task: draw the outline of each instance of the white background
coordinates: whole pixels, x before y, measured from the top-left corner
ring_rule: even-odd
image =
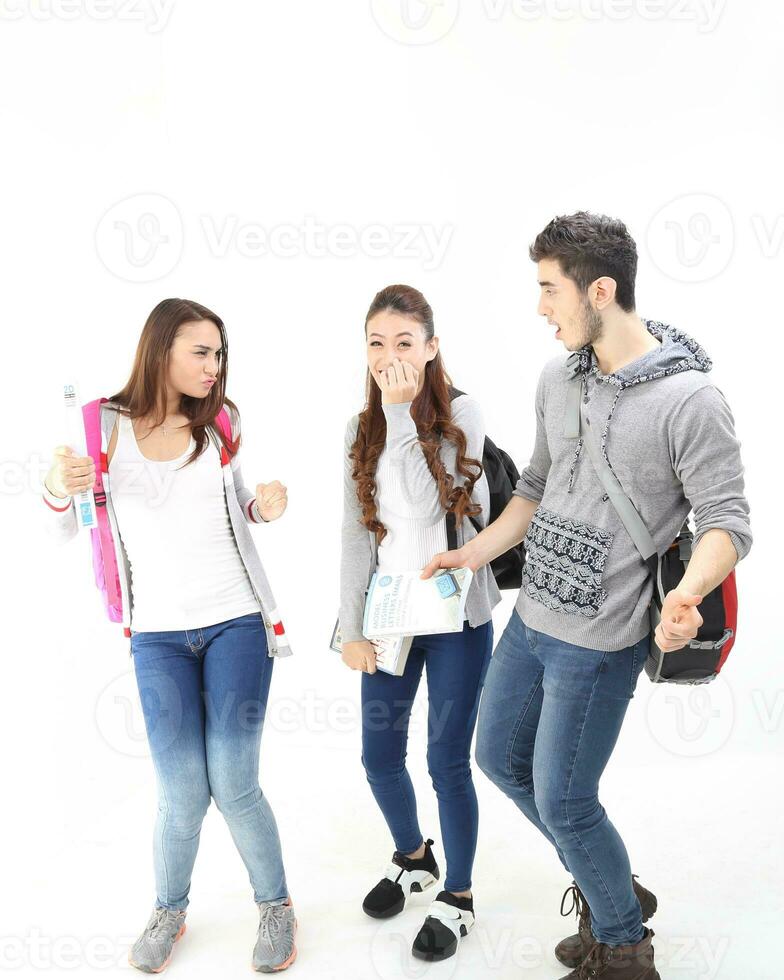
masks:
[[[543,362],[564,350],[535,311],[538,291],[527,245],[553,215],[582,208],[622,216],[639,245],[638,312],[671,322],[697,337],[715,361],[714,378],[733,408],[746,469],[755,545],[739,569],[740,635],[723,679],[701,691],[654,689],[643,676],[602,787],[602,799],[628,845],[634,870],[659,896],[655,943],[660,974],[668,980],[771,980],[782,975],[770,949],[782,908],[780,839],[782,715],[780,585],[780,285],[784,229],[781,192],[781,10],[771,3],[694,0],[546,2],[272,2],[0,0],[0,105],[2,129],[3,495],[2,811],[3,855],[0,957],[10,976],[129,976],[126,954],[154,904],[151,847],[156,792],[126,640],[104,615],[93,584],[87,535],[58,548],[44,534],[38,483],[62,434],[61,385],[76,378],[84,401],[119,390],[129,373],[140,330],[150,309],[167,295],[198,299],[226,319],[230,342],[229,387],[244,417],[243,467],[249,485],[280,478],[290,487],[285,519],[253,531],[296,654],[276,663],[261,758],[261,783],[276,811],[300,927],[297,977],[560,977],[551,946],[575,924],[557,914],[561,892],[569,883],[549,845],[474,767],[482,820],[474,881],[477,927],[452,960],[426,969],[407,953],[432,893],[381,926],[361,913],[361,898],[378,877],[393,848],[359,763],[358,680],[326,647],[337,611],[342,440],[346,419],[363,405],[365,311],[376,290],[391,282],[411,282],[429,297],[452,379],[482,403],[489,434],[524,466],[532,447],[534,387]],[[190,899],[189,928],[169,968],[173,976],[248,975],[257,919],[247,876],[215,806],[206,818]],[[425,768],[422,704],[412,723],[409,757],[423,825],[443,862],[435,799]],[[509,593],[493,616],[498,637],[514,603]]]

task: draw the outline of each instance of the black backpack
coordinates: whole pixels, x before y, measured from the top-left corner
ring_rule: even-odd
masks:
[[[482,458],[481,462],[488,482],[490,499],[490,513],[486,519],[489,526],[504,510],[520,477],[519,473],[511,457],[491,440],[489,436],[485,436]],[[522,541],[491,561],[490,566],[499,589],[520,589],[522,584],[522,570],[525,558]],[[448,512],[446,516],[447,539],[449,550],[456,550],[457,544],[455,513]],[[450,387],[450,401],[465,393],[453,387]],[[479,533],[482,529],[475,518],[470,517],[471,522]]]

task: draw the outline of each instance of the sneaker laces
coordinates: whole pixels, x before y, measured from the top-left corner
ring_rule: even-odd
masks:
[[[280,937],[288,906],[284,905],[267,905],[262,909],[259,928],[261,939],[273,950],[276,942]]]
[[[158,933],[163,931],[165,926],[169,926],[168,915],[176,916],[178,914],[172,910],[160,907],[155,909],[154,914],[154,918],[152,922],[148,927],[149,939],[158,939]]]

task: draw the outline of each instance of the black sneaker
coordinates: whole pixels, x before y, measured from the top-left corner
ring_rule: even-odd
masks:
[[[474,924],[473,898],[458,897],[445,890],[439,893],[428,909],[428,914],[413,943],[412,954],[419,959],[430,961],[439,961],[449,958],[456,952],[460,939],[465,937]]]
[[[410,859],[400,852],[395,851],[383,877],[364,899],[363,906],[365,913],[374,918],[389,918],[399,913],[404,907],[407,898],[411,892],[419,893],[432,886],[441,876],[431,849],[433,839],[428,839],[425,843],[425,853],[420,859]]]

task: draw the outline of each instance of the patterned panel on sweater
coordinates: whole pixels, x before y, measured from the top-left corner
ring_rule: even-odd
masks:
[[[523,571],[522,586],[526,594],[551,609],[588,618],[595,617],[608,595],[601,585],[603,572],[614,534],[598,527],[562,517],[540,506],[533,515],[525,539],[526,561]]]

